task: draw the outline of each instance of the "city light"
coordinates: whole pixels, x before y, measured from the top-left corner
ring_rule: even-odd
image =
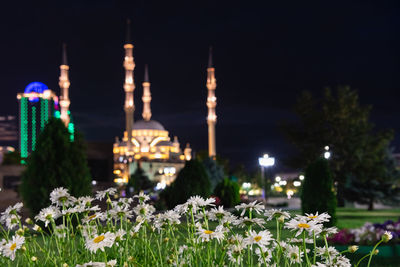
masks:
[[[301,182],[299,181],[294,181],[293,184],[296,188],[297,187],[301,186]]]
[[[304,175],[300,175],[299,178],[301,181],[304,180],[305,176],[304,178]]]
[[[275,163],[275,158],[273,157],[269,157],[269,155],[268,154],[264,154],[262,158],[261,156],[259,159],[259,165],[265,167],[269,167],[274,165]]]

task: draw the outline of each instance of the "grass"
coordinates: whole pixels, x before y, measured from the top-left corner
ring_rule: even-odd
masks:
[[[339,208],[337,211],[337,216],[338,220],[337,223],[337,227],[341,229],[344,228],[356,228],[362,226],[366,222],[378,223],[382,223],[387,220],[391,220],[396,221],[400,218],[400,209],[392,209],[378,210],[370,211],[352,208]]]

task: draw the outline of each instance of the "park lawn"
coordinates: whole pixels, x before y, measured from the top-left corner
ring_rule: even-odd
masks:
[[[392,220],[395,221],[399,220],[400,216],[400,209],[389,209],[368,211],[363,209],[347,208],[337,208],[337,226],[339,229],[348,228],[357,228],[363,225],[367,222],[376,223],[382,223],[388,220]]]

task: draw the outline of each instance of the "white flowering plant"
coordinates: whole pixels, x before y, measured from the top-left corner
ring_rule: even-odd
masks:
[[[356,251],[356,246],[351,246],[348,250],[341,252],[328,245],[326,237],[337,232],[337,228],[325,228],[323,223],[329,221],[330,216],[326,213],[318,214],[293,215],[281,210],[266,210],[263,204],[256,201],[235,206],[241,216],[236,216],[221,207],[215,207],[215,199],[195,196],[171,210],[159,213],[148,203],[149,197],[142,193],[131,198],[121,198],[114,200],[110,197],[116,193],[115,187],[97,192],[95,197],[72,197],[65,188],[56,188],[50,195],[52,205],[41,210],[35,218],[22,221],[20,211],[23,205],[19,203],[6,209],[1,215],[0,266],[146,266],[308,266],[312,267],[327,266],[352,266],[343,253]],[[106,209],[102,210],[92,202],[96,201],[105,201]],[[282,229],[288,229],[292,235],[283,239]],[[386,242],[392,237],[386,234],[379,243]],[[273,221],[274,229],[267,229],[268,222]],[[317,239],[323,240],[323,247],[317,246]],[[370,254],[368,267],[377,246]]]

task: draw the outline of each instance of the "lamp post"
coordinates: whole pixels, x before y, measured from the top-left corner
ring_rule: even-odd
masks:
[[[265,180],[266,180],[264,176],[265,168],[266,168],[274,166],[275,162],[275,158],[273,157],[269,157],[269,155],[268,154],[264,154],[262,158],[261,156],[258,160],[261,167],[262,185],[262,196],[265,200]]]

